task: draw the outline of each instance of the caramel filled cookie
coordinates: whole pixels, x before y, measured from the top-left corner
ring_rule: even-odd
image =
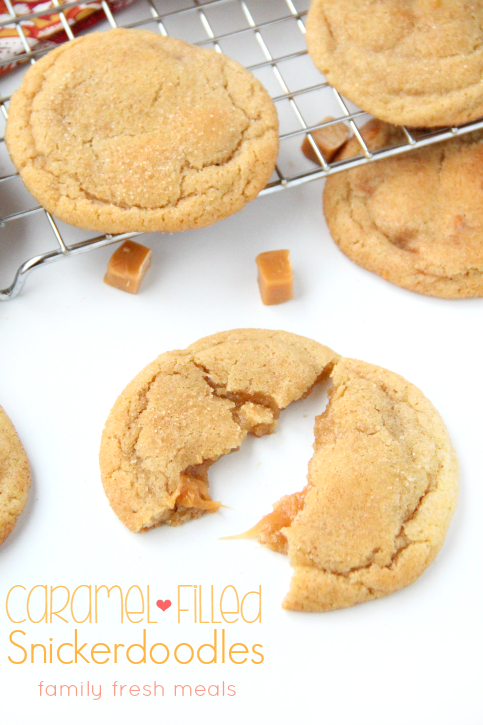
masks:
[[[390,123],[414,126],[441,126],[465,123],[483,115],[483,4],[475,0],[321,0],[312,0],[307,21],[307,44],[313,62],[333,86],[351,101],[373,115]]]
[[[301,611],[329,611],[384,596],[412,583],[433,560],[444,540],[457,498],[457,461],[442,419],[432,405],[417,388],[392,372],[362,362],[346,359],[314,341],[287,332],[262,330],[234,330],[205,338],[184,350],[162,354],[133,379],[115,403],[102,433],[100,464],[104,489],[116,514],[133,532],[164,524],[177,525],[221,506],[209,497],[207,470],[218,458],[237,449],[249,433],[260,436],[274,432],[279,411],[309,393],[316,382],[331,374],[333,384],[327,410],[316,419],[314,452],[305,487],[301,492],[284,496],[258,525],[242,536],[258,536],[261,543],[288,556],[295,573],[283,607]]]
[[[432,561],[442,545],[457,500],[457,460],[441,417],[420,391],[397,374],[363,362],[342,358],[334,367],[328,408],[316,419],[314,453],[310,462],[306,489],[281,499],[258,526],[259,541],[271,548],[288,554],[294,572],[289,591],[283,603],[285,609],[315,612],[343,608],[387,595],[412,583]]]
[[[273,172],[278,150],[278,121],[275,106],[259,81],[238,63],[219,53],[147,31],[116,29],[101,33],[93,33],[64,44],[49,53],[28,70],[18,91],[12,97],[5,137],[9,153],[30,193],[49,211],[65,222],[84,228],[110,233],[181,230],[206,226],[237,212],[263,189]]]
[[[325,217],[333,239],[347,256],[362,267],[401,287],[427,295],[445,298],[483,297],[483,133],[475,132],[457,138],[336,174],[327,179],[323,200]],[[373,149],[404,142],[402,131],[374,119],[361,130],[369,148]],[[358,143],[353,138],[336,158],[349,158],[361,152]]]
[[[201,340],[185,349],[162,354],[135,377],[118,398],[106,422],[101,441],[100,464],[104,490],[115,513],[133,531],[141,531],[164,523],[175,525],[217,509],[220,504],[209,499],[207,469],[223,455],[236,450],[250,432],[258,437],[274,431],[280,410],[309,393],[315,383],[328,373],[338,356],[328,348],[304,337],[280,331],[249,329],[220,333]]]
[[[27,499],[27,494],[30,483],[30,471],[28,461],[23,448],[12,424],[2,408],[0,408],[0,545],[14,528],[17,519],[23,510]]]

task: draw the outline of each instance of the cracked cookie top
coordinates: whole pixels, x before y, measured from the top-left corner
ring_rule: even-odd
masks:
[[[278,150],[278,122],[276,110],[267,92],[253,75],[236,62],[219,53],[147,31],[116,29],[101,33],[92,33],[58,47],[32,66],[11,101],[6,132],[7,148],[29,191],[49,211],[66,222],[83,228],[112,233],[143,231],[175,231],[206,226],[239,210],[265,187],[273,171]]]
[[[328,348],[304,337],[285,332],[253,329],[230,331],[204,338],[186,349],[163,354],[139,373],[118,398],[106,422],[101,441],[100,463],[103,486],[112,507],[121,520],[134,532],[166,523],[176,525],[216,507],[209,497],[207,470],[218,458],[237,449],[249,433],[260,436],[274,431],[279,412],[290,403],[307,395],[318,380],[328,373],[338,356]]]
[[[457,460],[444,424],[436,410],[418,389],[397,374],[363,362],[342,358],[325,346],[286,331],[233,330],[205,338],[184,349],[163,354],[137,375],[115,402],[102,434],[100,461],[103,487],[114,511],[133,532],[164,524],[176,525],[219,507],[208,493],[208,469],[218,458],[237,449],[249,433],[260,436],[274,431],[280,410],[309,393],[316,382],[330,375],[333,383],[326,411],[316,419],[314,451],[304,491],[284,496],[258,525],[240,537],[259,536],[259,542],[288,555],[294,572],[284,608],[301,611],[329,611],[387,595],[413,582],[434,559],[443,542],[457,499]]]
[[[326,411],[316,419],[314,453],[310,462],[303,508],[284,533],[288,541],[288,555],[295,572],[283,607],[303,611],[326,611],[345,607],[387,595],[412,583],[432,561],[442,545],[457,500],[457,460],[443,421],[433,406],[417,388],[395,373],[363,362],[342,358],[335,366],[332,373],[333,386]]]
[[[464,123],[483,115],[483,5],[478,0],[324,0],[312,0],[307,21],[307,44],[313,62],[335,88],[364,110],[389,123],[416,126],[443,126]]]
[[[483,297],[483,248],[481,241],[483,230],[483,133],[475,132],[447,141],[349,170],[328,178],[324,192],[324,213],[333,239],[347,256],[361,266],[404,288],[423,294],[445,298]],[[370,149],[378,149],[405,141],[402,131],[374,119],[361,130]],[[360,153],[358,142],[353,138],[336,158],[345,159]]]
[[[26,455],[14,428],[11,422],[0,406],[0,545],[14,528],[17,519],[24,507],[27,499],[27,494],[30,483],[30,470]]]

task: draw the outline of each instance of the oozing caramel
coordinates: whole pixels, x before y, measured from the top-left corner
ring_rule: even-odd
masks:
[[[185,473],[181,475],[182,484],[181,489],[176,499],[176,504],[189,508],[194,508],[206,510],[212,512],[217,511],[222,503],[211,500],[208,489],[208,484],[197,478]]]
[[[258,537],[258,542],[280,553],[287,554],[287,540],[281,529],[289,527],[299,512],[303,509],[305,497],[308,489],[307,488],[300,492],[282,497],[273,507],[273,511],[265,516],[252,528],[240,535],[225,537],[227,539],[250,538]]]

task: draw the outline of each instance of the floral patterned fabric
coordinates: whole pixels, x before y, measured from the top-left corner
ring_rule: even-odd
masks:
[[[61,43],[68,39],[57,10],[51,1],[43,2],[35,0],[25,2],[11,3],[17,16],[27,15],[45,9],[47,14],[22,21],[21,26],[30,50],[42,48],[48,48]],[[19,35],[15,24],[8,24],[0,28],[0,76],[17,66],[16,56],[23,54],[25,49],[22,39]],[[101,2],[79,3],[81,4],[65,9],[64,15],[69,25],[75,32],[90,26],[106,18]],[[109,0],[109,6],[111,11],[115,12],[132,4],[136,0]],[[4,0],[0,0],[0,21],[9,20],[11,16]],[[51,12],[55,8],[57,12]]]

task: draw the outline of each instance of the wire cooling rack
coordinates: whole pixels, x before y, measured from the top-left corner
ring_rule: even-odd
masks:
[[[249,68],[265,86],[276,104],[280,120],[280,154],[275,171],[263,194],[290,187],[346,169],[447,139],[483,127],[483,119],[456,127],[423,132],[403,128],[406,142],[370,153],[359,130],[369,117],[344,98],[328,84],[311,63],[306,50],[304,21],[310,0],[163,0],[142,0],[114,15],[107,0],[82,4],[102,10],[105,20],[94,28],[101,31],[110,27],[145,28],[227,54]],[[11,299],[19,293],[28,275],[32,270],[54,261],[136,236],[128,234],[87,237],[89,233],[63,224],[39,206],[26,190],[10,161],[0,127],[0,272],[5,271],[5,261],[10,262],[12,283],[0,292],[0,300]],[[22,65],[0,78],[0,120],[6,121],[11,93],[18,87],[28,66],[49,50],[30,46],[28,30],[32,20],[57,10],[59,22],[69,40],[75,38],[76,26],[70,25],[65,12],[80,4],[80,0],[64,3],[56,0],[43,4],[42,9],[25,15],[26,6],[4,0],[9,14],[0,21],[0,28],[15,29],[23,51],[16,58]],[[331,163],[323,157],[310,134],[318,128],[342,121],[347,123],[360,144],[360,153],[350,159]],[[42,238],[42,248],[19,266],[18,256],[29,241]],[[314,163],[306,159],[299,148],[306,135],[320,163]],[[44,251],[47,238],[52,239],[52,249]],[[0,68],[12,62],[0,59]]]

